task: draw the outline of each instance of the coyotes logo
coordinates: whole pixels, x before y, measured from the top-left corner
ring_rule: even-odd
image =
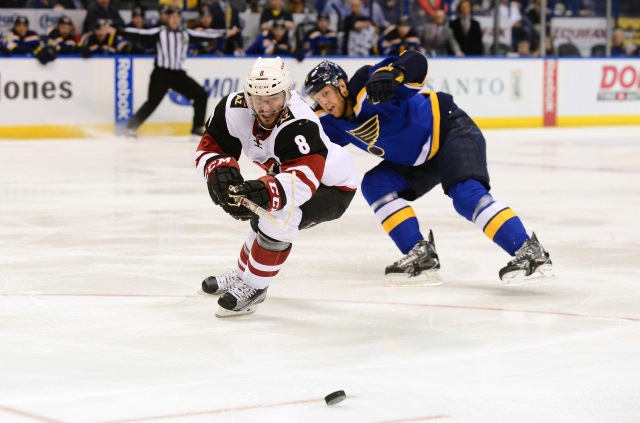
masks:
[[[231,102],[230,107],[233,108],[248,108],[246,101],[244,97],[244,93],[237,93]]]
[[[288,107],[283,110],[279,120],[278,121],[277,126],[279,126],[285,122],[289,120],[295,119],[289,108]]]

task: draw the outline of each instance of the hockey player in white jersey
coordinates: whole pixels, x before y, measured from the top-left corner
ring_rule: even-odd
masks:
[[[198,176],[206,183],[213,202],[237,220],[250,220],[250,228],[240,252],[236,268],[219,275],[206,278],[202,283],[203,292],[219,295],[217,317],[227,317],[253,313],[266,296],[267,289],[286,261],[299,230],[339,218],[349,206],[359,183],[350,153],[330,141],[324,132],[316,115],[291,87],[291,77],[285,63],[278,58],[257,58],[246,78],[243,92],[231,93],[219,102],[209,120],[195,156]],[[238,162],[241,153],[265,170],[266,175],[255,180],[244,180]],[[244,197],[268,212],[271,216],[259,217],[238,202]],[[286,227],[277,224],[271,217],[290,222]]]

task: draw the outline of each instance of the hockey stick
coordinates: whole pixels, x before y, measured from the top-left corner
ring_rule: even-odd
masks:
[[[245,207],[257,215],[267,220],[276,226],[284,230],[288,228],[292,217],[295,206],[295,193],[296,171],[291,172],[292,178],[292,191],[290,200],[291,202],[291,206],[286,218],[284,220],[277,217],[245,197],[239,197],[235,198],[236,203]]]

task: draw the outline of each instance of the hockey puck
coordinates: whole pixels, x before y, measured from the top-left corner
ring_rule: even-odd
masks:
[[[346,399],[346,395],[344,391],[343,390],[339,390],[330,394],[325,397],[325,401],[327,405],[334,405],[339,403]]]

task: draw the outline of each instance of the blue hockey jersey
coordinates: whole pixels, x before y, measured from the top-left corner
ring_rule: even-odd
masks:
[[[347,84],[354,108],[352,119],[337,119],[320,109],[316,111],[321,121],[324,130],[333,142],[343,146],[350,143],[372,154],[392,162],[404,165],[417,166],[423,164],[437,153],[443,133],[446,128],[446,119],[441,119],[443,109],[447,115],[453,102],[452,97],[446,93],[421,92],[427,76],[427,61],[423,55],[414,51],[407,51],[399,57],[390,57],[372,66],[368,65],[360,68]],[[393,64],[403,66],[405,70],[404,84],[398,86],[391,101],[373,106],[367,101],[365,85],[372,73],[379,68]]]

